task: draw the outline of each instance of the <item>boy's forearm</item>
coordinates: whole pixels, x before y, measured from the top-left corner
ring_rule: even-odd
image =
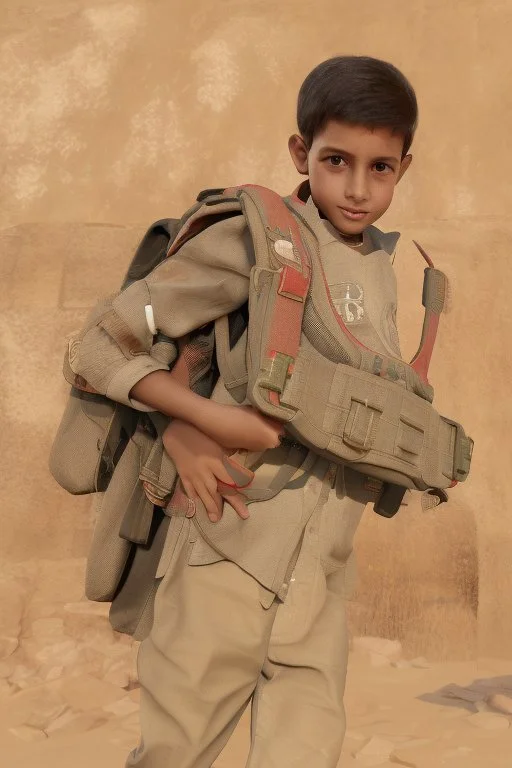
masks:
[[[220,405],[191,391],[188,387],[176,380],[168,371],[161,370],[152,372],[140,380],[130,391],[130,398],[149,406],[162,413],[174,418],[179,418],[192,424],[204,432],[208,432],[219,412]]]

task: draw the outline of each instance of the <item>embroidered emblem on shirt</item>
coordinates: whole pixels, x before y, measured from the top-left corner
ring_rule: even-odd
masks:
[[[333,303],[336,310],[340,315],[346,325],[350,324],[354,325],[362,322],[365,314],[364,305],[364,292],[362,287],[356,283],[342,283],[336,285],[330,286],[330,291]]]

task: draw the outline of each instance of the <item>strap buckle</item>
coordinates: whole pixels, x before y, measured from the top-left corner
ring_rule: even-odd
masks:
[[[288,378],[291,373],[291,367],[295,361],[293,357],[280,352],[275,352],[272,358],[270,358],[270,367],[264,373],[258,384],[265,389],[273,391],[282,394]]]
[[[277,293],[282,296],[301,303],[305,301],[309,285],[309,280],[295,268],[286,266],[282,268],[280,283],[277,292]]]
[[[464,430],[460,424],[456,423],[454,425],[456,430],[454,452],[454,462],[453,479],[459,481],[464,481],[469,473],[474,445],[474,441],[465,434]]]

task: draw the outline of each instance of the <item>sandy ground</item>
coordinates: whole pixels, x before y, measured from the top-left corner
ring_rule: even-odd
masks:
[[[0,599],[4,607],[0,627],[0,747],[2,768],[91,768],[123,768],[126,755],[136,745],[139,733],[138,718],[139,692],[136,671],[136,642],[112,631],[108,622],[108,606],[85,601],[82,595],[84,559],[60,561],[39,561],[3,566],[0,578]],[[511,768],[512,758],[512,662],[493,659],[456,662],[434,662],[423,658],[407,659],[399,642],[383,638],[355,637],[352,641],[346,700],[348,728],[340,767],[401,765],[416,768]],[[226,749],[216,762],[214,768],[243,768],[248,751],[249,715],[247,711]]]

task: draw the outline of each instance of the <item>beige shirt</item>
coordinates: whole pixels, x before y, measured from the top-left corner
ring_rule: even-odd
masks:
[[[175,340],[244,304],[248,297],[250,271],[254,263],[254,253],[248,227],[241,215],[211,225],[185,244],[172,258],[158,266],[151,274],[98,306],[90,315],[84,327],[75,370],[96,389],[112,399],[146,412],[152,409],[129,399],[129,392],[136,382],[152,371],[168,368],[151,356],[152,334],[148,328],[143,306],[152,304],[156,329]],[[328,221],[322,219],[310,197],[306,205],[296,203],[297,210],[317,236],[321,262],[334,305],[353,335],[375,351],[400,357],[396,324],[396,281],[390,258],[398,238],[398,233],[385,234],[373,226],[365,230],[361,247],[350,247]],[[234,511],[226,505],[222,521],[212,524],[200,504],[195,517],[198,534],[191,555],[190,564],[209,563],[227,559],[237,563],[272,593],[280,594],[287,568],[307,523],[302,506],[291,501],[290,492],[277,496],[288,501],[276,510],[276,499],[257,502],[257,512],[247,520],[240,520]],[[131,354],[121,347],[96,324],[104,308],[113,306],[139,343],[141,351]],[[265,452],[255,473],[254,483],[265,483],[275,478],[283,462],[287,462],[293,449],[282,447]],[[369,501],[373,496],[364,486],[364,475],[345,469],[340,495],[359,501]],[[296,448],[293,458],[306,477],[315,474],[320,480],[329,463],[305,448],[298,458]],[[234,404],[220,382],[211,397]]]

